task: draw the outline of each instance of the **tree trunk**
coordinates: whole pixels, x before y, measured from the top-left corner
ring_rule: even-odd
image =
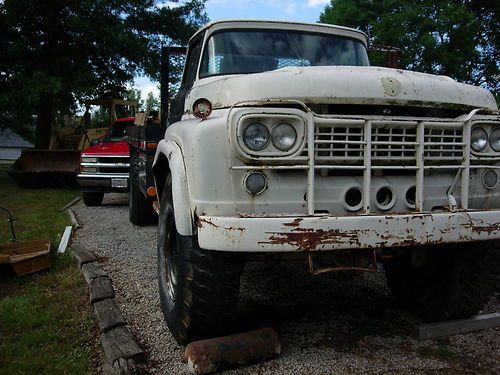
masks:
[[[37,114],[37,123],[35,135],[35,148],[40,149],[48,149],[50,144],[51,134],[51,128],[53,117],[53,93],[43,93],[39,100],[39,104]]]

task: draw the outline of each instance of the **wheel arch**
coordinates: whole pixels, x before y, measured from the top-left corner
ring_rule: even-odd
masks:
[[[178,233],[185,236],[194,234],[193,225],[193,217],[190,202],[187,175],[182,151],[179,145],[175,142],[171,140],[166,141],[162,140],[159,144],[153,165],[153,171],[157,194],[158,202],[161,202],[161,198],[167,177],[170,173],[172,180],[172,195],[176,226]]]

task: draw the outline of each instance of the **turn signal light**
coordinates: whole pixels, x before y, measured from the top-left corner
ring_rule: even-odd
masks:
[[[203,119],[207,118],[211,114],[212,110],[212,106],[209,100],[202,98],[196,100],[193,105],[193,115],[197,117]]]
[[[147,188],[146,192],[149,197],[153,197],[156,196],[156,188],[152,186]]]

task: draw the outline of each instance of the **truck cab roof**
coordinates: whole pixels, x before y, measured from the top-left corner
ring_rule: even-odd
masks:
[[[348,37],[360,40],[367,47],[368,42],[366,34],[359,30],[342,26],[318,23],[309,23],[290,21],[258,20],[219,20],[207,24],[195,33],[190,40],[190,42],[209,29],[211,33],[221,30],[228,29],[258,29],[289,30],[291,29],[301,31],[324,33]]]

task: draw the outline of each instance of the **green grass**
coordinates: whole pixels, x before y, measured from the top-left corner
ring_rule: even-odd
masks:
[[[18,241],[24,240],[43,239],[52,241],[53,246],[57,246],[61,235],[66,225],[70,225],[69,219],[66,211],[58,211],[79,194],[79,190],[49,189],[20,189],[10,178],[7,173],[8,166],[4,165],[0,165],[0,206],[12,211],[14,217],[18,219],[14,223],[16,234]],[[11,237],[10,227],[7,222],[8,216],[4,211],[0,211],[0,243],[4,243],[9,241]]]
[[[50,270],[16,278],[4,268],[0,268],[0,375],[19,374],[93,374],[92,358],[95,354],[96,331],[86,285],[80,272],[73,264],[70,254],[56,255],[52,250]],[[18,241],[35,239],[51,240],[53,249],[57,246],[61,235],[66,225],[70,224],[67,213],[58,210],[78,194],[77,190],[51,190],[47,189],[25,190],[18,188],[7,175],[5,166],[0,166],[0,206],[10,209],[19,220],[15,222],[16,233]],[[6,215],[0,214],[0,243],[7,243],[11,236]]]

